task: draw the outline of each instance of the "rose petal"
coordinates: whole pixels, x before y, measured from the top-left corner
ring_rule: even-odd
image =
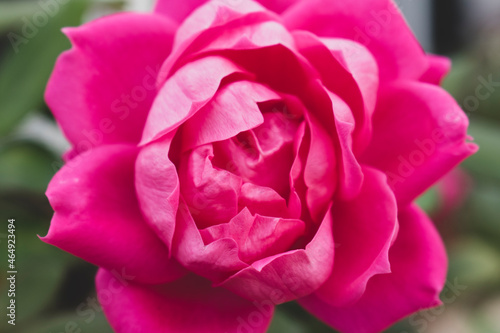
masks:
[[[451,67],[451,61],[449,58],[440,56],[433,55],[429,55],[428,58],[429,62],[429,66],[427,71],[423,75],[420,80],[423,82],[431,83],[432,84],[439,85],[448,72],[450,71]]]
[[[345,101],[351,110],[347,118],[354,117],[356,126],[354,135],[355,149],[360,150],[366,146],[370,138],[371,130],[371,118],[375,107],[378,88],[378,68],[375,60],[368,50],[360,44],[345,39],[319,38],[307,31],[298,31],[293,33],[298,49],[319,72],[324,86]]]
[[[167,246],[170,251],[172,251],[172,242],[175,229],[176,214],[179,204],[180,186],[176,168],[169,158],[169,153],[172,141],[173,134],[142,148],[137,157],[135,168],[135,186],[139,203],[143,214],[150,227],[155,231],[158,236]]]
[[[375,57],[379,65],[381,80],[385,81],[397,78],[417,79],[425,72],[428,63],[424,52],[408,26],[405,20],[392,0],[361,0],[353,2],[322,0],[301,0],[286,10],[282,15],[286,26],[290,29],[308,30],[322,37],[335,37],[351,39],[366,46]]]
[[[239,199],[239,206],[248,208],[251,213],[265,216],[291,218],[299,218],[301,209],[300,203],[293,200],[289,200],[289,208],[287,205],[287,201],[276,192],[276,191],[269,187],[260,186],[250,183],[246,183],[241,187],[241,191]]]
[[[277,13],[281,13],[294,4],[300,0],[258,0],[259,4],[260,3],[267,8]]]
[[[157,15],[132,14],[126,13],[100,19],[77,28],[65,29],[74,47],[60,56],[48,85],[45,97],[48,104],[67,137],[79,153],[101,144],[114,143],[138,143],[153,100],[157,93],[156,80],[160,66],[169,55],[173,41],[174,25],[167,19]]]
[[[179,24],[198,7],[204,4],[208,0],[185,0],[181,1],[169,0],[157,0],[155,7],[154,12],[165,16],[173,20]]]
[[[397,207],[396,200],[392,191],[387,184],[386,176],[380,171],[365,167],[363,171],[365,176],[363,186],[359,195],[351,201],[335,201],[333,207],[333,226],[336,248],[333,271],[329,279],[315,294],[317,298],[333,306],[343,306],[357,301],[364,293],[368,281],[373,275],[390,273],[389,250],[395,239],[398,227],[397,218]]]
[[[124,271],[133,276],[139,281],[147,283],[164,283],[177,278],[184,272],[177,263],[169,259],[167,247],[162,243],[143,220],[134,191],[134,164],[137,154],[137,148],[133,146],[119,145],[110,145],[97,148],[70,161],[52,180],[46,193],[55,212],[48,235],[41,239],[94,264],[110,270]]]
[[[153,333],[160,332],[183,333],[245,332],[265,333],[269,325],[274,311],[274,306],[270,303],[254,303],[241,298],[222,288],[212,288],[209,281],[194,275],[189,275],[177,281],[168,284],[156,286],[147,286],[125,281],[121,281],[105,270],[100,270],[96,278],[97,294],[105,314],[116,333]]]
[[[177,70],[196,57],[200,57],[201,53],[209,54],[219,50],[254,49],[279,44],[285,45],[293,49],[293,40],[289,32],[279,21],[279,17],[252,1],[211,1],[198,9],[181,25],[177,34],[172,54],[162,66],[162,74],[159,79],[159,83],[163,82]]]
[[[248,209],[244,208],[243,210],[227,223],[216,225],[202,230],[201,235],[206,245],[217,240],[227,238],[235,240],[238,245],[239,251],[239,257],[244,261],[248,263],[288,251],[295,242],[305,231],[305,225],[303,221],[299,220],[268,217],[257,215],[252,215]],[[221,253],[222,257],[225,254]]]
[[[212,145],[205,145],[184,154],[179,165],[179,176],[181,183],[181,193],[198,227],[203,228],[222,223],[229,222],[238,212],[238,201],[242,180],[241,178],[228,171],[215,168],[212,164],[212,160],[214,156]]]
[[[268,88],[257,83],[246,81],[238,81],[221,88],[210,102],[187,122],[183,127],[183,150],[188,150],[206,144],[232,138],[240,133],[256,127],[263,123],[264,119],[257,103],[273,99],[280,98],[277,94]]]
[[[389,182],[394,189],[399,203],[404,204],[409,203],[454,167],[477,150],[476,145],[466,142],[467,136],[468,119],[452,97],[440,87],[424,83],[404,81],[396,83],[382,92],[373,122],[374,129],[372,142],[361,159],[366,164],[371,165],[387,173]]]
[[[406,316],[423,309],[440,305],[439,295],[444,286],[447,270],[447,261],[445,249],[441,239],[432,223],[424,213],[413,205],[400,211],[398,218],[400,225],[400,230],[396,241],[389,253],[392,273],[374,276],[369,282],[366,291],[360,300],[352,306],[342,307],[334,307],[321,300],[316,294],[306,297],[299,301],[302,306],[328,324],[345,333],[373,333],[380,332],[390,325]]]
[[[222,286],[247,299],[262,301],[269,301],[278,304],[293,300],[310,294],[322,285],[331,273],[333,262],[333,251],[332,222],[330,213],[328,212],[311,242],[303,249],[293,250],[257,261],[250,266],[241,270],[219,285]]]
[[[142,139],[140,144],[145,144],[154,140],[174,130],[197,112],[211,100],[220,86],[223,79],[231,74],[243,72],[230,61],[221,57],[215,56],[209,56],[192,62],[187,64],[174,74],[164,85],[160,90],[157,97],[154,102],[145,126]]]
[[[181,201],[178,208],[173,250],[175,258],[185,267],[199,275],[209,279],[217,283],[225,279],[236,272],[249,266],[248,264],[242,261],[239,257],[238,245],[235,240],[227,238],[217,240],[208,244],[205,244],[198,228],[185,203]]]

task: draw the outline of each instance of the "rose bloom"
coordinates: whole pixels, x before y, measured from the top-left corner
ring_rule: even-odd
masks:
[[[59,57],[47,89],[46,100],[73,148],[65,157],[67,162],[50,183],[47,194],[55,213],[47,236],[43,240],[100,267],[96,279],[97,293],[109,322],[117,333],[155,332],[265,332],[270,323],[275,305],[295,301],[327,324],[345,333],[376,333],[417,310],[440,305],[439,294],[445,283],[447,260],[443,244],[431,221],[412,201],[477,149],[466,134],[468,119],[453,99],[438,84],[449,68],[449,60],[424,54],[394,2],[387,0],[290,0],[176,1],[160,0],[152,14],[121,13],[65,30],[74,47]]]

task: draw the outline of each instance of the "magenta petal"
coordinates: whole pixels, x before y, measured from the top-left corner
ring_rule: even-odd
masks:
[[[156,81],[160,66],[170,53],[173,40],[174,28],[172,23],[167,19],[157,15],[129,14],[116,15],[100,19],[77,28],[65,29],[74,47],[60,56],[48,85],[45,97],[48,104],[67,137],[79,153],[99,145],[109,143],[138,143],[153,100],[157,92]]]
[[[212,145],[210,144],[195,149],[186,153],[182,156],[179,168],[179,176],[181,183],[181,193],[196,223],[199,228],[205,228],[213,225],[230,221],[238,212],[238,199],[242,182],[241,178],[226,170],[222,170],[217,168],[212,165],[212,160],[214,156]]]
[[[212,288],[209,281],[194,275],[189,275],[177,281],[162,285],[154,286],[147,286],[118,278],[106,270],[100,270],[96,278],[97,294],[105,314],[116,333],[136,333],[140,332],[155,333],[165,332],[174,333],[205,333],[240,332],[265,333],[270,323],[275,308],[271,302],[263,303],[254,303],[241,298],[222,288]]]
[[[356,127],[354,135],[355,147],[356,151],[367,146],[371,133],[371,118],[375,107],[378,88],[378,69],[376,61],[368,50],[360,44],[344,39],[320,38],[306,31],[297,31],[293,34],[299,50],[318,71],[321,77],[322,82],[328,90],[341,98],[347,106],[348,112],[339,115],[343,121],[355,122]],[[338,113],[334,104],[334,111],[337,117]]]
[[[238,245],[235,240],[227,238],[217,240],[208,244],[205,243],[196,224],[185,203],[181,200],[177,214],[176,229],[174,241],[175,246],[173,249],[176,259],[185,267],[199,275],[209,279],[217,283],[225,279],[232,274],[248,266],[248,264],[242,261],[239,257]]]
[[[153,104],[152,108],[146,123],[141,143],[145,144],[154,140],[174,130],[191,117],[210,101],[217,91],[223,79],[231,74],[235,73],[242,72],[239,68],[230,61],[224,58],[216,56],[208,56],[203,58],[189,63],[184,66],[165,82]]]
[[[202,32],[210,28],[218,26],[222,26],[243,16],[252,13],[262,12],[266,10],[255,1],[243,1],[219,0],[217,1],[209,1],[194,10],[190,16],[182,23],[178,29],[175,42],[176,46],[183,42],[188,40]]]
[[[239,252],[239,257],[244,261],[248,263],[287,251],[305,231],[305,225],[303,221],[295,219],[286,219],[256,215],[252,215],[248,209],[244,208],[243,210],[227,223],[216,225],[205,229],[200,232],[206,244],[225,238],[232,239],[238,244]],[[221,252],[221,256],[225,255]]]
[[[291,6],[292,5],[299,1],[300,0],[258,0],[259,4],[260,3],[268,9],[273,11],[277,13],[281,13]]]
[[[423,212],[414,205],[401,210],[398,216],[400,224],[400,230],[396,241],[389,253],[392,273],[374,276],[368,283],[366,291],[360,300],[352,306],[342,307],[334,307],[324,302],[315,294],[300,300],[301,305],[328,324],[345,333],[377,333],[406,316],[423,309],[440,305],[439,295],[445,283],[447,268],[447,261],[445,249],[441,239],[433,224]]]
[[[329,279],[315,294],[319,299],[333,306],[343,306],[357,301],[364,293],[368,281],[373,275],[390,273],[389,250],[395,240],[398,228],[397,217],[397,207],[396,200],[392,191],[387,184],[386,176],[380,171],[365,167],[363,171],[365,176],[363,186],[359,195],[351,201],[335,201],[333,207],[333,226],[336,248],[333,271]]]
[[[298,218],[300,217],[300,203],[298,203],[294,200],[289,200],[289,208],[287,205],[287,201],[276,192],[276,191],[269,187],[256,185],[251,183],[246,183],[242,185],[239,200],[240,207],[247,207],[252,214],[256,214],[275,217]]]
[[[362,0],[349,2],[345,1],[317,0],[301,0],[286,10],[283,14],[283,18],[287,27],[293,29],[308,30],[322,37],[335,37],[351,39],[366,46],[376,58],[380,69],[381,79],[385,81],[397,78],[417,79],[426,71],[427,60],[424,52],[408,26],[405,20],[392,0]]]
[[[187,121],[183,128],[183,150],[188,150],[206,144],[218,141],[222,141],[234,137],[240,133],[256,127],[260,125],[265,121],[257,103],[280,98],[277,94],[268,88],[255,82],[243,81],[238,81],[221,88],[210,102],[206,106]]]
[[[208,0],[185,0],[181,1],[171,0],[157,0],[154,12],[165,16],[173,20],[179,24],[188,16],[198,7],[204,4]]]
[[[429,62],[429,66],[427,71],[423,75],[421,78],[421,81],[437,85],[439,85],[445,76],[450,71],[451,67],[451,61],[449,58],[440,56],[433,55],[429,55],[428,58]]]
[[[404,81],[395,83],[382,91],[378,107],[375,113],[373,123],[373,139],[362,158],[362,162],[385,172],[400,204],[409,203],[462,161],[477,150],[476,145],[466,142],[469,138],[467,134],[468,120],[465,114],[450,95],[439,87],[424,83]]]
[[[247,299],[262,301],[270,301],[276,304],[282,303],[306,296],[319,288],[326,280],[330,274],[333,266],[333,256],[334,250],[332,232],[332,222],[330,213],[328,212],[311,242],[304,248],[290,251],[254,262],[252,265],[240,271],[229,278],[220,285]]]
[[[104,268],[133,276],[139,281],[146,283],[164,283],[177,278],[184,273],[179,265],[169,259],[167,247],[159,240],[143,219],[139,208],[134,189],[134,164],[137,154],[137,147],[122,145],[111,145],[97,148],[70,161],[52,180],[46,193],[55,212],[48,235],[42,240]]]
[[[167,246],[171,251],[172,247],[172,241],[175,229],[176,214],[179,203],[180,187],[177,172],[175,167],[168,157],[172,138],[167,136],[163,141],[155,142],[142,148],[137,157],[135,168],[135,185],[138,199],[143,215],[148,223],[158,236]]]

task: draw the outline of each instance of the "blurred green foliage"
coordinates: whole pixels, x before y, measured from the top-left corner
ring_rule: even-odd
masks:
[[[16,327],[10,327],[5,320],[0,320],[0,332],[55,333],[70,331],[112,333],[102,313],[97,310],[95,320],[87,322],[75,310],[90,297],[94,297],[93,280],[96,268],[66,253],[41,242],[37,236],[46,233],[53,212],[43,193],[60,163],[59,154],[39,142],[19,134],[19,126],[33,113],[52,119],[43,101],[43,92],[57,55],[70,46],[60,31],[60,27],[81,25],[83,15],[96,5],[119,9],[122,2],[110,1],[73,0],[61,7],[60,13],[50,19],[28,43],[19,45],[19,52],[15,52],[7,37],[12,32],[22,35],[23,17],[29,17],[40,10],[36,1],[0,2],[0,140],[0,208],[2,219],[17,218],[17,268],[19,272],[17,284],[18,317]],[[390,333],[442,333],[438,327],[446,327],[447,320],[458,320],[473,333],[499,333],[499,318],[491,314],[500,312],[500,87],[473,112],[468,112],[471,122],[470,133],[481,148],[478,154],[466,161],[462,166],[471,177],[472,184],[462,205],[440,220],[438,225],[445,239],[450,257],[449,280],[457,279],[468,288],[450,304],[445,304],[444,313],[430,318],[423,327],[406,320],[386,331]],[[496,33],[483,36],[481,43],[456,58],[455,67],[444,85],[461,103],[469,96],[474,96],[479,77],[493,76],[500,83],[500,53],[491,48],[500,34],[500,28]],[[334,332],[294,303],[279,306],[270,329],[270,333],[293,332],[301,333]],[[433,216],[443,205],[435,188],[419,198],[418,204]],[[0,308],[6,306],[5,269],[0,272]],[[0,230],[0,260],[6,262],[6,245],[4,231]]]

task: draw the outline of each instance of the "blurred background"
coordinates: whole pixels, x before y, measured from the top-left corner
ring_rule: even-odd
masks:
[[[17,318],[15,327],[8,326],[3,309],[0,330],[7,333],[59,333],[112,332],[98,306],[93,306],[96,294],[92,283],[97,268],[40,241],[36,235],[46,235],[52,212],[44,193],[49,181],[62,164],[60,156],[69,147],[61,134],[43,100],[44,89],[58,54],[71,46],[59,30],[65,26],[73,26],[116,11],[129,10],[148,11],[152,6],[152,1],[74,0],[58,0],[59,6],[56,12],[47,12],[47,0],[25,1],[0,1],[0,209],[2,221],[0,231],[0,309],[7,307],[6,269],[7,263],[7,218],[15,218],[17,231]],[[480,151],[419,199],[419,204],[432,216],[445,240],[450,258],[449,282],[444,291],[445,305],[441,308],[417,314],[386,331],[392,333],[500,333],[500,87],[484,87],[485,80],[500,83],[500,0],[398,0],[399,5],[426,51],[451,56],[455,67],[443,84],[468,114],[471,123],[470,132],[480,147]],[[269,332],[312,333],[333,331],[313,318],[292,302],[279,307]],[[479,87],[488,89],[488,97],[476,94]],[[82,315],[82,310],[92,309],[95,316]],[[38,23],[31,29],[25,27],[34,20]]]

